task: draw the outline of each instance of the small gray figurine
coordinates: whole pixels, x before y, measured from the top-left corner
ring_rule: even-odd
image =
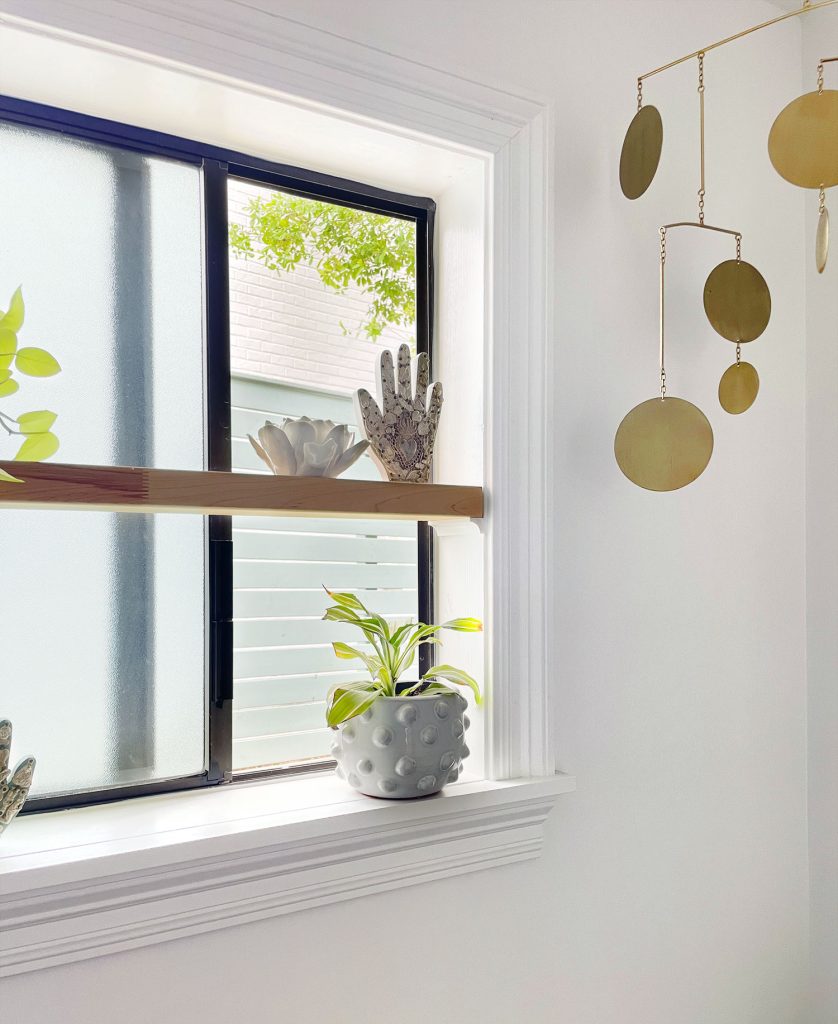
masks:
[[[24,805],[32,783],[35,765],[35,758],[27,757],[20,761],[10,776],[9,769],[10,752],[12,737],[12,723],[8,720],[1,720],[0,725],[0,835],[4,831]]]
[[[427,353],[417,355],[417,369],[415,395],[412,388],[410,348],[404,343],[398,350],[398,383],[395,379],[392,353],[386,349],[380,357],[380,392],[381,408],[366,389],[358,389],[355,398],[357,417],[370,443],[370,454],[384,478],[389,481],[429,482],[433,451],[443,398],[441,383],[433,383],[429,403],[427,395],[429,384],[429,363]]]

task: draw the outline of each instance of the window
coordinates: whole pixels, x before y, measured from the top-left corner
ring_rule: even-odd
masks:
[[[5,243],[0,254],[0,287],[22,284],[28,312],[21,336],[51,348],[64,366],[61,376],[27,387],[27,400],[59,412],[60,463],[266,472],[246,439],[267,419],[304,415],[352,424],[351,392],[370,383],[379,347],[404,341],[430,351],[432,202],[270,164],[174,138],[7,99],[0,104],[0,164],[6,184],[0,201]],[[181,515],[5,509],[0,516],[9,545],[4,560],[4,592],[19,595],[3,612],[2,712],[15,722],[15,748],[34,752],[39,764],[29,810],[228,781],[238,772],[323,764],[329,753],[322,706],[328,686],[345,676],[335,670],[321,585],[375,592],[376,606],[390,615],[431,615],[430,531],[426,525],[394,520]],[[401,319],[369,314],[369,298],[356,280],[327,282],[310,260],[279,271],[258,255],[262,241],[252,212],[274,201],[308,205],[307,210],[352,212],[400,225],[413,248],[413,280],[405,283]],[[365,457],[347,475],[376,478]],[[236,245],[250,235],[253,253]],[[404,312],[413,296],[414,321]]]

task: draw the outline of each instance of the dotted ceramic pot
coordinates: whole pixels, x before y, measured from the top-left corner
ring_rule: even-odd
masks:
[[[447,782],[456,781],[469,751],[465,741],[465,732],[469,723],[464,713],[468,702],[459,694],[436,693],[411,697],[379,697],[365,713],[350,720],[339,727],[331,749],[338,763],[335,773],[355,789],[367,795],[381,798],[400,799],[426,796],[439,792]]]

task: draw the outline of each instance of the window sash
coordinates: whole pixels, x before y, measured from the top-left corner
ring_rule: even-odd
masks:
[[[417,350],[433,357],[433,236],[435,204],[431,199],[400,194],[332,176],[273,162],[184,138],[9,97],[0,97],[0,120],[198,165],[203,174],[203,204],[205,355],[205,407],[207,470],[231,471],[231,400],[227,182],[232,177],[281,189],[305,197],[413,220],[416,225],[416,328]],[[24,813],[119,800],[131,797],[196,788],[233,781],[232,760],[233,643],[232,517],[208,516],[207,588],[208,770],[200,775],[27,801]],[[423,621],[433,621],[433,539],[429,523],[418,523],[418,573],[419,615]],[[258,771],[259,777],[306,770],[303,765]],[[430,667],[431,652],[425,644],[420,650],[420,672]],[[254,773],[236,773],[236,779],[252,778]]]

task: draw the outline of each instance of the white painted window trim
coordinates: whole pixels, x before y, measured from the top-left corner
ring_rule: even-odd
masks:
[[[17,0],[0,0],[0,21],[46,34],[77,33],[92,47],[126,48],[152,62],[188,65],[196,75],[233,78],[304,105],[324,105],[350,120],[373,119],[404,135],[421,134],[486,154],[491,166],[486,451],[487,518],[482,525],[487,540],[488,714],[486,769],[491,781],[455,786],[438,800],[378,804],[347,794],[334,801],[332,783],[322,778],[274,784],[270,792],[288,798],[292,786],[311,801],[300,820],[254,808],[251,793],[267,798],[268,784],[132,801],[133,811],[114,812],[115,805],[60,813],[62,827],[75,815],[111,836],[104,847],[82,841],[61,868],[38,849],[36,817],[18,823],[3,841],[0,882],[3,894],[0,972],[17,973],[370,892],[537,855],[543,821],[555,795],[573,788],[572,778],[556,774],[548,693],[555,671],[550,647],[556,562],[552,533],[552,391],[549,368],[552,213],[548,189],[551,146],[550,111],[543,103],[456,77],[229,1],[180,0],[176,13],[164,0]],[[127,832],[135,831],[146,807],[187,807],[189,801],[241,801],[225,826],[192,835],[180,829],[151,833],[144,849],[119,836],[117,823],[137,815]],[[24,845],[11,871],[7,848],[16,833]],[[190,888],[192,877],[207,879],[204,898]],[[228,910],[217,911],[220,884]]]
[[[28,817],[3,839],[2,924],[0,931],[0,977],[24,973],[450,876],[538,857],[542,843],[543,823],[557,795],[573,788],[573,779],[559,774],[549,779],[461,782],[435,797],[411,801],[375,801],[355,793],[333,777],[251,783],[208,792],[181,792],[117,804]]]

